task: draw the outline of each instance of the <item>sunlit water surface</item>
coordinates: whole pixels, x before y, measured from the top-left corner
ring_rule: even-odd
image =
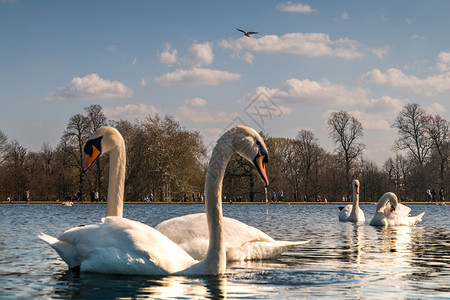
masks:
[[[410,205],[413,215],[426,211],[423,222],[413,227],[376,228],[368,225],[375,211],[375,205],[362,205],[366,218],[366,223],[360,225],[338,222],[338,205],[292,204],[261,204],[257,205],[237,204],[224,204],[224,215],[238,219],[261,229],[276,239],[295,240],[310,240],[311,242],[288,251],[276,259],[252,262],[239,262],[228,264],[225,276],[186,277],[178,276],[155,277],[149,276],[122,276],[71,272],[53,249],[37,238],[37,234],[42,231],[55,237],[71,227],[99,222],[107,207],[103,204],[75,204],[72,208],[56,204],[0,204],[0,298],[39,298],[88,299],[139,298],[179,299],[228,298],[267,298],[292,299],[318,297],[331,298],[395,299],[404,298],[430,298],[439,299],[450,298],[450,206],[430,205]],[[126,204],[123,216],[154,226],[163,220],[177,216],[204,211],[204,204]]]

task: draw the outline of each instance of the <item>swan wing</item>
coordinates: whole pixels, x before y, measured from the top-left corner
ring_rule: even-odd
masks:
[[[310,242],[308,241],[288,242],[290,241],[276,241],[270,236],[258,229],[232,218],[224,217],[223,220],[225,245],[227,256],[227,261],[259,259],[266,259],[278,255],[292,247]],[[199,213],[174,218],[165,221],[156,226],[156,229],[177,244],[193,257],[198,260],[203,259],[206,254],[209,242],[206,217],[206,213]]]
[[[423,215],[426,213],[424,212],[423,212],[418,215],[411,217],[409,218],[413,219],[414,224],[418,224],[417,223],[422,221]]]
[[[347,221],[351,213],[353,206],[354,205],[348,204],[339,212],[339,220],[342,221]]]
[[[408,215],[397,215],[395,211],[394,214],[393,212],[388,220],[388,224],[392,226],[400,226],[407,225],[405,226],[414,225],[421,221],[423,216],[426,212],[422,212],[421,214],[412,217]]]
[[[42,235],[42,239],[52,246],[66,263],[71,267],[79,266],[81,271],[88,271],[101,273],[120,274],[163,275],[176,273],[187,268],[197,262],[178,246],[155,229],[139,222],[134,221],[119,217],[107,217],[102,220],[102,223],[70,229],[64,233],[57,239]]]
[[[395,214],[397,214],[399,216],[409,216],[411,211],[411,208],[405,205],[399,203],[396,208],[395,210]]]
[[[285,241],[275,241],[277,240],[269,242],[267,241],[251,241],[247,243],[241,245],[237,247],[227,247],[227,261],[259,260],[272,258],[277,256],[296,246],[302,245],[310,242],[308,241],[299,241],[295,242]]]

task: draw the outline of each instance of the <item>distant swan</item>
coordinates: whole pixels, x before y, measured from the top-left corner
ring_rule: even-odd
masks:
[[[226,132],[218,141],[213,151],[207,173],[205,187],[206,201],[206,214],[209,231],[209,244],[207,253],[204,259],[200,261],[194,259],[171,240],[155,229],[142,223],[115,216],[103,218],[102,223],[74,228],[66,231],[57,239],[42,233],[38,236],[54,248],[69,267],[83,271],[118,274],[169,275],[212,275],[223,274],[226,266],[226,258],[224,243],[221,199],[222,193],[222,182],[227,164],[233,154],[237,152],[254,164],[263,180],[268,183],[265,167],[267,154],[259,142],[257,132],[247,127],[234,127]],[[84,167],[85,171],[101,153],[110,152],[110,179],[108,187],[108,196],[113,195],[123,197],[126,158],[124,140],[115,128],[108,127],[101,127],[86,144],[85,151],[90,156]],[[109,193],[114,189],[116,193]]]
[[[377,204],[376,212],[373,218],[370,223],[370,225],[377,226],[386,226],[409,225],[414,225],[421,221],[425,211],[416,216],[412,217],[410,215],[411,208],[399,203],[396,195],[392,192],[388,192],[383,195],[380,199]]]
[[[359,222],[363,222],[365,221],[365,217],[364,213],[359,206],[359,191],[360,185],[359,181],[355,179],[352,183],[353,191],[353,205],[350,204],[345,206],[340,212],[339,215],[339,220],[342,221],[352,222],[356,223]]]

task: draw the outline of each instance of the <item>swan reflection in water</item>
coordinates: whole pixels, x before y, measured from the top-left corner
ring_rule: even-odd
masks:
[[[66,271],[57,278],[59,289],[55,288],[55,294],[66,299],[90,299],[143,298],[177,299],[178,298],[200,298],[225,299],[227,287],[226,283],[227,279],[225,275],[195,277],[173,276],[147,276],[113,275],[93,273]]]
[[[365,243],[364,244],[365,239],[364,226],[355,224],[350,224],[349,222],[348,227],[353,227],[352,230],[346,230],[342,232],[342,240],[346,242],[343,246],[344,249],[342,251],[343,260],[356,264],[359,266],[362,262],[364,253],[363,250]]]
[[[386,227],[379,227],[375,229],[377,231],[376,238],[373,242],[378,244],[378,253],[372,252],[370,258],[374,259],[372,264],[370,266],[372,271],[383,277],[390,277],[386,285],[386,290],[404,290],[409,288],[407,281],[403,279],[406,276],[410,276],[417,271],[413,263],[416,256],[421,254],[413,252],[414,244],[419,241],[415,240],[417,236],[416,234],[421,228],[413,226],[390,226]]]

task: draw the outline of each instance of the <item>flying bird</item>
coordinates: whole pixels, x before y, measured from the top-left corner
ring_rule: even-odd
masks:
[[[254,34],[258,34],[258,32],[250,32],[252,31],[247,32],[243,30],[237,28],[237,30],[243,33],[244,33],[245,36],[250,37],[250,35]]]

